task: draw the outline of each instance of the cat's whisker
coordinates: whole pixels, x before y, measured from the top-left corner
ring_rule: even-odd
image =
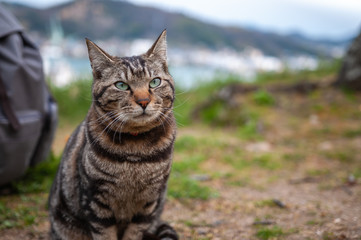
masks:
[[[103,119],[100,123],[101,124],[103,124],[106,120],[107,117],[113,117],[116,113],[116,111],[113,111],[109,112],[104,113],[106,114],[101,114],[100,117],[92,121],[89,122],[92,123],[99,124],[99,123],[100,120]]]
[[[121,132],[123,125],[127,122],[127,118],[122,118],[118,119],[121,120],[116,129],[113,136],[113,144],[115,141],[115,137],[117,133],[119,136],[119,142],[121,142]],[[120,129],[118,132],[119,127]]]
[[[101,137],[105,132],[106,130],[108,134],[109,132],[109,130],[113,123],[119,121],[116,119],[119,119],[117,118],[122,116],[119,116],[118,117],[112,120],[113,121],[109,123],[102,131],[94,140],[91,144],[93,144],[99,140],[97,139],[101,139]],[[121,115],[123,113],[117,113]]]
[[[190,98],[190,96],[188,96],[185,100],[178,104],[176,104],[172,107],[175,109],[180,107],[189,102]]]
[[[185,91],[175,93],[175,96],[182,95],[189,92],[190,91],[185,90]]]
[[[179,116],[179,117],[183,117],[183,115],[179,113],[174,111],[172,108],[167,108],[172,111],[173,114]],[[181,127],[184,127],[185,125],[177,121],[176,120],[177,125]]]

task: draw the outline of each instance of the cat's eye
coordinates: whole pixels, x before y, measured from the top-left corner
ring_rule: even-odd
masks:
[[[154,78],[149,84],[150,88],[154,88],[158,87],[161,83],[161,79],[159,78]]]
[[[121,82],[116,82],[115,85],[117,88],[124,91],[129,89],[129,85],[125,83],[120,81]]]

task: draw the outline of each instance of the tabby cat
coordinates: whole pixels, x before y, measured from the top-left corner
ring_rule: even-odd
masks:
[[[170,173],[174,143],[176,132],[176,126],[172,110],[174,98],[174,82],[168,71],[166,44],[166,33],[165,29],[147,53],[137,56],[120,58],[111,56],[91,41],[86,39],[94,79],[92,87],[93,101],[86,118],[73,133],[66,146],[49,198],[51,230],[50,234],[52,239],[66,239],[79,240],[83,239],[126,240],[157,239],[170,240],[179,238],[173,228],[160,220],[165,200],[168,177]]]

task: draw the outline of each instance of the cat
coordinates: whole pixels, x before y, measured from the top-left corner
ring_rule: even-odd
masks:
[[[142,55],[130,57],[117,57],[111,56],[91,41],[86,39],[87,48],[93,74],[92,96],[93,100],[85,120],[77,128],[67,142],[56,177],[52,186],[49,197],[50,239],[96,239],[113,240],[117,239],[128,240],[155,239],[171,240],[178,239],[176,231],[168,224],[159,219],[165,202],[167,183],[171,168],[173,149],[176,133],[176,126],[172,108],[175,97],[174,81],[168,71],[167,56],[166,29],[165,29],[148,51]]]

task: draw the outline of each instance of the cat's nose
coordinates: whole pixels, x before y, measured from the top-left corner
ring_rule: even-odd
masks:
[[[141,98],[143,99],[139,99],[135,102],[142,107],[144,109],[146,108],[150,101],[150,99],[148,98]]]

